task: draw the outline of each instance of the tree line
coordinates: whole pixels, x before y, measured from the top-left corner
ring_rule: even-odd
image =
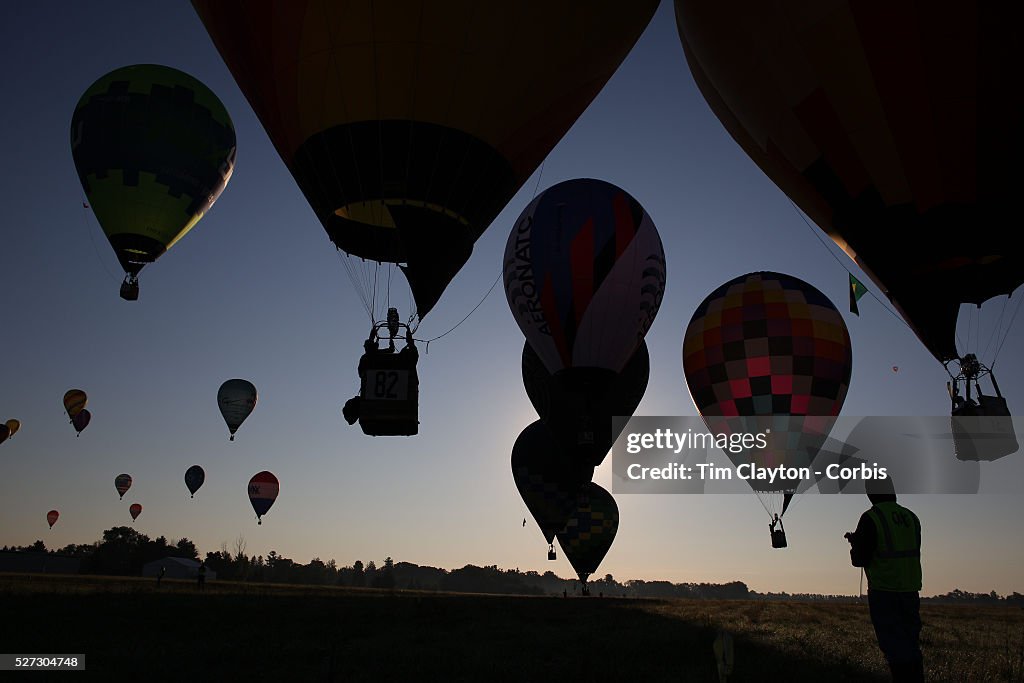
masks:
[[[216,573],[218,580],[394,589],[523,595],[567,595],[580,593],[578,580],[559,577],[551,571],[540,572],[471,565],[452,570],[394,561],[389,556],[381,562],[356,560],[352,565],[339,567],[334,559],[323,561],[317,556],[304,565],[270,550],[267,556],[246,554],[246,540],[240,536],[229,550],[226,541],[218,551],[208,552],[202,557],[193,542],[186,538],[168,540],[164,535],[153,540],[131,527],[119,526],[103,531],[102,539],[91,544],[72,544],[49,551],[42,540],[23,547],[2,547],[3,552],[49,553],[79,559],[79,573],[120,576],[140,576],[144,564],[170,557],[202,561]],[[778,593],[756,593],[739,581],[723,583],[674,583],[667,581],[617,580],[610,574],[588,581],[593,596],[702,599],[820,600],[851,601],[852,596]],[[970,593],[957,589],[947,594],[923,599],[939,603],[1005,605],[1024,606],[1024,596],[1017,592],[1001,598],[997,593]]]

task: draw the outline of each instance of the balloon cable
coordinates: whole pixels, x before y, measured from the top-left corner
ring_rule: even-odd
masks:
[[[484,302],[486,300],[502,277],[502,273],[499,273],[481,300],[467,313],[465,317],[444,333],[428,340],[419,340],[427,345],[425,352],[429,352],[429,343],[445,336],[452,332],[467,320]]]
[[[1007,338],[1021,307],[1021,301],[1024,300],[1024,296],[1018,298],[1017,305],[1000,342],[993,357],[990,367],[994,366],[996,358],[997,358]]]
[[[437,340],[452,332],[467,320],[484,302],[489,296],[501,278],[503,273],[499,273],[483,297],[469,312],[465,317],[444,333],[428,340],[416,340],[426,344],[425,352],[429,352],[429,343]],[[543,175],[546,159],[541,164],[531,201],[536,198],[537,193]]]
[[[89,236],[97,259],[101,264],[104,269],[113,280],[116,281],[124,278],[120,278],[110,270],[106,263],[101,256],[99,251],[96,245],[93,233],[94,231],[89,224],[88,219],[83,211],[83,223]],[[86,202],[83,202],[83,210],[90,208]]]
[[[815,227],[811,225],[808,219],[792,200],[789,201],[794,210],[808,228],[825,249],[849,275],[853,275],[852,271],[848,268],[838,256],[830,249]],[[913,330],[907,321],[881,299],[870,289],[865,288],[867,294],[870,294],[886,310],[909,329]]]

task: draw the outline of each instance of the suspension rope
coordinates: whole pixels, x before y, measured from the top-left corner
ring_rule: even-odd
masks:
[[[427,345],[425,352],[428,352],[430,342],[435,341],[447,335],[452,332],[465,322],[484,302],[489,296],[503,275],[500,271],[481,300],[469,311],[465,317],[448,330],[440,335],[427,340],[415,340],[421,341]],[[543,174],[546,160],[540,166],[537,179],[531,200],[535,199],[538,191]]]
[[[833,258],[849,275],[854,275],[843,261],[832,251],[819,233],[819,230],[812,226],[808,219],[791,199],[789,202],[797,214],[812,233],[825,249]],[[912,331],[913,330],[907,321],[874,293],[871,289],[865,288],[867,293],[871,295],[876,301],[896,319]]]
[[[91,207],[85,202],[83,202],[83,211],[82,215],[83,219],[83,223],[89,236],[97,259],[108,274],[114,281],[123,280],[110,270],[106,263],[101,256],[95,241],[94,232],[93,228],[89,224],[85,211]]]
[[[998,356],[1009,335],[1009,333],[1020,310],[1021,306],[1021,301],[1024,300],[1024,296],[1018,298],[1017,304],[1012,317],[1007,325],[1007,327],[993,357],[990,367],[994,367],[996,359]]]

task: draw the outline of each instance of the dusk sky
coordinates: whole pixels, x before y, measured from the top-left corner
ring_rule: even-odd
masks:
[[[6,5],[0,40],[3,64],[4,239],[0,254],[0,349],[6,369],[0,388],[0,420],[21,419],[21,432],[0,446],[0,545],[24,545],[43,538],[48,548],[98,540],[105,528],[130,524],[129,504],[145,506],[134,527],[150,537],[191,538],[203,555],[244,537],[249,555],[276,552],[304,564],[314,557],[344,565],[386,558],[448,568],[472,564],[573,575],[567,559],[545,560],[546,545],[515,488],[509,465],[510,449],[521,430],[537,418],[522,387],[520,360],[524,341],[499,283],[465,324],[420,350],[420,435],[370,438],[343,420],[339,409],[358,389],[356,367],[368,327],[366,314],[337,253],[236,84],[189,2],[21,2]],[[811,229],[794,206],[731,139],[701,97],[686,66],[670,3],[663,3],[638,43],[609,83],[476,244],[471,258],[416,334],[426,340],[448,332],[480,302],[501,271],[504,247],[514,221],[537,191],[573,177],[599,178],[624,188],[642,204],[660,231],[667,259],[667,287],[660,312],[647,336],[652,380],[636,415],[696,415],[680,366],[682,335],[697,305],[719,285],[749,271],[772,270],[796,276],[823,291],[843,314],[853,343],[853,373],[843,415],[947,415],[946,373],[901,320],[871,295],[861,300],[859,318],[847,312],[847,268],[877,293],[877,287],[817,228]],[[131,304],[117,297],[122,270],[85,200],[71,156],[68,122],[81,94],[98,76],[138,62],[170,65],[199,79],[221,98],[235,124],[238,154],[234,175],[210,212],[170,251],[141,273],[141,298]],[[859,578],[843,538],[868,504],[862,496],[806,496],[785,519],[790,548],[771,549],[763,508],[751,495],[616,495],[621,520],[618,535],[597,576],[682,582],[745,581],[753,590],[857,594]],[[923,522],[924,596],[951,590],[1024,592],[1024,495],[939,496],[903,497]],[[960,339],[991,361],[998,314],[1010,319],[1021,291],[1006,303],[1005,297],[961,310]],[[1024,323],[1018,318],[997,359],[998,381],[1016,415],[1024,398]],[[250,379],[259,391],[259,403],[231,443],[215,395],[223,380]],[[251,475],[270,469],[282,483],[278,500],[258,527],[245,490]],[[93,421],[79,438],[69,424],[60,399],[71,387],[86,390]],[[206,484],[190,499],[182,477],[193,463],[206,469]],[[982,464],[982,479],[997,480],[1011,465],[1004,461]],[[119,501],[112,480],[123,471],[135,478],[131,490]],[[611,457],[595,473],[596,483],[612,490]],[[54,507],[62,516],[51,531],[44,517]],[[396,298],[404,318],[408,299]]]

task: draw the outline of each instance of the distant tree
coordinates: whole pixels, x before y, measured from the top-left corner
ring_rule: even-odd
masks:
[[[358,559],[352,566],[352,580],[350,585],[356,587],[362,587],[366,585],[366,577],[363,563]]]
[[[33,552],[40,552],[45,553],[47,551],[45,544],[42,540],[38,540],[27,549]]]
[[[198,560],[199,554],[194,543],[183,536],[175,545],[177,551],[176,556],[188,559]]]
[[[383,567],[377,571],[372,584],[374,587],[390,589],[395,587],[396,583],[394,568],[394,562],[390,556],[385,559]]]

